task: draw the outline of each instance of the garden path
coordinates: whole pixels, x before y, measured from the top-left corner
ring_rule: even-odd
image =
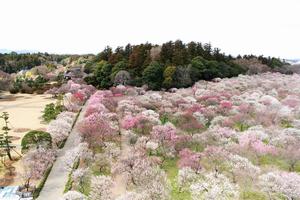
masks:
[[[125,193],[126,191],[126,176],[125,178],[124,174],[118,174],[113,178],[114,184],[113,188],[112,189],[113,197],[115,198]],[[128,140],[125,135],[126,130],[121,127],[121,117],[119,120],[119,126],[121,137],[121,153],[120,158],[126,157],[130,152],[131,148],[132,147],[128,144]],[[124,99],[124,97],[115,97],[115,100],[118,102]],[[118,114],[119,117],[122,115]]]
[[[80,142],[76,139],[78,134],[79,134],[77,128],[77,124],[75,121],[75,125],[70,134],[63,148],[58,152],[58,156],[54,164],[45,184],[37,200],[60,200],[63,194],[64,189],[66,183],[68,179],[69,172],[65,167],[64,159],[65,153],[73,148],[75,148],[79,143]],[[77,121],[81,121],[83,119],[86,107],[87,106],[84,106],[78,117]]]
[[[113,180],[114,181],[114,185],[112,189],[113,197],[115,198],[125,193],[126,191],[126,177],[123,175],[125,174],[119,174],[115,176]],[[122,129],[120,126],[121,138],[121,153],[120,158],[126,157],[130,152],[131,147],[130,146],[128,143],[127,139],[124,133],[125,133],[125,129]]]

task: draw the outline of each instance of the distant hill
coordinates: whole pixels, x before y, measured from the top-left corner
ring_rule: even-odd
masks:
[[[19,54],[33,53],[37,53],[39,51],[27,50],[14,50],[4,49],[0,49],[0,53],[4,54],[7,53],[15,52]]]
[[[300,59],[288,59],[285,61],[292,65],[300,65]]]

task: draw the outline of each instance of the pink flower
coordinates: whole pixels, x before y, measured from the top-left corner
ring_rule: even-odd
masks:
[[[139,117],[134,117],[130,115],[126,115],[128,116],[125,116],[122,122],[122,127],[125,129],[130,129],[136,126],[139,121]]]
[[[116,97],[120,97],[124,95],[123,94],[119,93],[113,95]]]
[[[226,109],[231,109],[232,107],[232,103],[229,101],[224,101],[226,100],[220,102],[220,104],[221,108]]]
[[[239,139],[239,144],[241,148],[249,148],[253,150],[255,152],[260,155],[269,154],[276,154],[276,149],[275,147],[264,143],[253,134],[243,134]]]
[[[85,113],[85,117],[87,117],[92,114],[95,113],[99,113],[108,112],[108,111],[104,105],[100,103],[90,104],[92,103],[90,103],[87,108]]]
[[[78,91],[73,94],[73,95],[77,101],[82,102],[84,101],[86,97],[85,96],[84,92],[81,90]]]

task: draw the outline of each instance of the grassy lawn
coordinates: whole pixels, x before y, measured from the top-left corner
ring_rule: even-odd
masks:
[[[269,155],[265,155],[260,157],[259,160],[260,165],[265,166],[274,166],[281,170],[289,171],[289,165],[284,159]],[[298,160],[298,162],[295,166],[295,172],[300,172],[300,163]]]
[[[243,200],[266,200],[268,199],[266,195],[265,194],[258,191],[246,190],[244,192],[243,190],[240,194],[240,198]]]
[[[177,159],[166,159],[162,167],[165,171],[167,174],[168,178],[170,181],[172,189],[171,192],[171,199],[174,200],[191,200],[191,197],[189,192],[180,192],[177,183],[177,176],[178,172],[177,163]]]

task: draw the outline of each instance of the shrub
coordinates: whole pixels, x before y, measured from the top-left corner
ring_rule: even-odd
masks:
[[[49,122],[54,119],[56,119],[57,115],[62,112],[62,106],[58,105],[53,104],[55,103],[49,103],[51,104],[47,104],[43,112],[44,113],[43,116],[42,116],[45,122]]]
[[[42,131],[38,131],[34,130],[32,131],[28,131],[30,132],[26,133],[24,137],[23,137],[21,142],[22,152],[29,149],[30,147],[34,146],[38,147],[42,145],[43,146],[49,148],[53,147],[52,146],[52,138],[50,134],[46,132]]]
[[[19,89],[15,87],[11,87],[9,90],[9,91],[11,94],[15,94],[19,92]]]

